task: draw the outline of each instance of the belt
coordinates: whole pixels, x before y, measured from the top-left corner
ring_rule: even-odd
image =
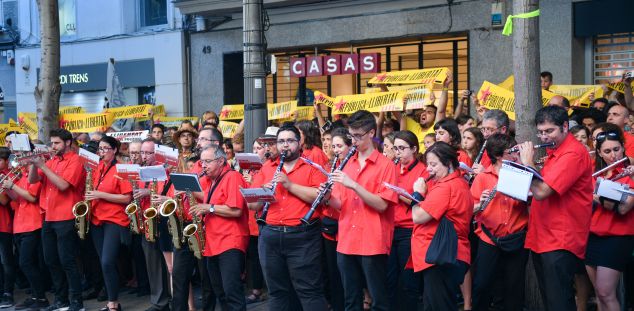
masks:
[[[316,219],[311,222],[307,224],[304,224],[296,226],[277,226],[266,224],[263,226],[266,228],[273,231],[286,233],[303,232],[307,231],[315,227],[320,223],[319,219]]]

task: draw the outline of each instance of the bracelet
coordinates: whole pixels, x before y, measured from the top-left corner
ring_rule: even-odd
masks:
[[[411,201],[410,206],[411,207],[415,206],[418,202],[415,201],[418,200],[420,202],[424,201],[425,198],[424,197],[421,193],[415,191],[414,193],[413,191],[412,197],[416,199]]]

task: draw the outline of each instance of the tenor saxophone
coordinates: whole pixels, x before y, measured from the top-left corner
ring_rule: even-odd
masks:
[[[89,228],[90,212],[91,206],[90,202],[86,200],[83,200],[76,203],[72,208],[72,212],[75,217],[75,225],[80,239],[84,240],[88,234]],[[92,170],[90,167],[86,167],[87,173],[85,187],[85,192],[92,191]]]
[[[145,237],[148,242],[154,242],[156,241],[158,225],[157,227],[157,218],[158,212],[154,204],[150,203],[150,207],[143,212],[144,220],[145,233]],[[154,180],[150,189],[150,200],[157,192],[158,185],[156,180]]]
[[[130,230],[135,234],[139,234],[143,232],[143,222],[141,214],[141,210],[139,202],[136,198],[131,203],[126,206],[125,212],[128,216],[130,220]],[[130,179],[130,182],[134,191],[138,190],[138,185],[136,181]]]
[[[170,233],[174,247],[181,250],[183,237],[183,229],[182,207],[179,199],[168,199],[161,204],[159,208],[159,212],[161,216],[168,218],[168,230]]]
[[[197,259],[202,259],[204,251],[205,243],[205,230],[203,222],[200,216],[193,215],[193,223],[186,226],[183,231],[183,235],[188,238],[187,239],[189,247],[192,252]],[[187,190],[187,196],[189,200],[190,204],[190,208],[196,205],[196,201],[191,192]]]

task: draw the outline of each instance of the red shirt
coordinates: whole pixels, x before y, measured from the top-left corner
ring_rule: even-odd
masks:
[[[584,258],[589,233],[592,210],[593,190],[591,161],[587,149],[570,134],[568,135],[559,147],[555,149],[547,149],[547,156],[541,173],[544,178],[544,182],[556,192],[542,201],[533,200],[529,216],[529,225],[526,239],[525,247],[537,253],[541,253],[559,250],[568,250],[581,259]]]
[[[463,163],[470,167],[472,167],[473,163],[473,161],[465,151],[461,149],[458,149],[457,152],[458,157],[458,161]]]
[[[132,187],[129,181],[115,178],[116,174],[115,162],[107,163],[101,161],[98,167],[92,172],[93,186],[93,190],[114,194],[122,194],[131,195],[132,191]],[[115,203],[99,199],[91,200],[91,223],[95,225],[100,225],[106,222],[113,223],[125,227],[129,226],[130,222],[129,218],[124,210],[127,204]]]
[[[302,224],[300,220],[310,209],[311,203],[306,203],[288,191],[281,184],[277,184],[275,194],[276,202],[270,204],[266,220],[266,224],[277,226],[296,226]],[[299,158],[292,170],[288,173],[283,167],[281,172],[287,175],[291,182],[304,186],[318,188],[320,184],[326,181],[326,177],[316,169]],[[265,184],[270,183],[279,163],[279,157],[274,161],[266,161],[258,173],[254,176],[252,186],[250,187],[260,187]],[[313,219],[320,217],[320,208],[318,208],[313,215]]]
[[[255,216],[257,211],[251,210],[249,208],[248,212],[249,216],[248,215],[248,220],[249,232],[251,236],[259,236],[259,226],[256,221]],[[251,170],[247,173],[251,176],[251,180],[253,180],[253,178],[258,171]],[[247,182],[247,186],[250,188],[251,184]]]
[[[81,160],[75,152],[68,152],[61,156],[55,156],[46,162],[46,165],[49,169],[69,183],[70,185],[65,191],[61,191],[44,175],[40,169],[38,172],[42,181],[42,185],[41,196],[39,201],[40,205],[46,212],[45,221],[62,221],[75,219],[71,208],[78,202],[84,200],[84,193],[86,173]]]
[[[494,198],[489,204],[486,209],[475,216],[478,224],[475,230],[476,235],[483,241],[491,245],[495,245],[487,235],[482,230],[480,224],[483,224],[495,237],[500,237],[521,231],[527,227],[528,221],[528,210],[525,202],[516,200],[497,191]],[[473,201],[476,205],[480,200],[480,196],[484,190],[490,190],[497,185],[498,180],[498,176],[493,167],[489,167],[482,173],[477,175],[471,187],[471,192]]]
[[[413,184],[419,177],[428,178],[429,174],[426,170],[426,165],[416,159],[406,167],[402,167],[402,165],[398,165],[397,170],[397,186],[404,189],[409,193],[413,193]],[[412,208],[407,204],[399,199],[394,211],[394,223],[395,227],[408,228],[413,228],[414,225],[411,212]]]
[[[634,158],[634,135],[626,131],[623,131],[624,137],[624,142],[625,152],[628,157],[633,158]]]
[[[32,184],[28,184],[28,175],[25,175],[15,183],[19,187],[28,191],[30,195],[34,196],[37,201],[32,203],[17,195],[16,203],[13,227],[13,233],[19,233],[30,232],[41,229],[44,218],[44,212],[40,207],[38,202],[41,186],[40,182]]]
[[[0,205],[0,232],[7,233],[12,233],[12,226],[13,228],[12,220],[12,216],[10,212],[11,208],[11,204],[10,206],[11,201],[10,201],[5,205]],[[1,172],[0,173],[1,174],[5,176],[10,172],[6,169]]]
[[[492,165],[491,159],[490,158],[488,154],[488,152],[485,152],[482,157],[480,163],[485,169]]]
[[[394,163],[375,149],[365,161],[365,166],[361,168],[358,156],[358,152],[352,156],[343,171],[347,175],[368,191],[381,197],[388,205],[387,209],[382,213],[367,205],[363,201],[353,190],[349,189],[338,183],[334,184],[332,196],[340,198],[341,206],[338,229],[338,241],[337,251],[344,254],[353,255],[362,255],[367,256],[372,255],[389,254],[393,237],[394,223],[394,207],[398,202],[397,194],[382,183],[387,182],[394,185],[397,181]]]
[[[634,212],[630,211],[624,215],[619,214],[617,211],[608,210],[599,204],[593,212],[590,227],[590,232],[599,236],[615,236],[634,235]],[[634,189],[634,180],[627,176],[615,181],[620,183],[629,185],[630,189]],[[623,167],[615,169],[615,174],[618,174],[622,172]]]
[[[205,217],[205,234],[206,240],[205,245],[204,256],[215,256],[231,249],[237,249],[245,253],[249,242],[248,214],[245,200],[239,190],[248,186],[239,172],[231,170],[229,166],[225,165],[221,174],[224,174],[211,196],[209,203],[216,205],[225,205],[233,209],[242,209],[242,214],[238,217],[223,217],[216,214],[207,214]],[[216,180],[215,180],[204,189],[204,195],[205,201]]]
[[[435,265],[425,262],[426,253],[436,232],[442,216],[444,216],[453,223],[458,236],[458,241],[457,260],[470,264],[470,252],[468,236],[470,223],[473,212],[473,203],[469,189],[468,183],[464,180],[459,172],[456,171],[439,180],[430,187],[424,201],[418,204],[422,209],[431,215],[433,219],[424,224],[415,224],[411,242],[413,268],[415,272],[427,269]]]
[[[313,162],[318,164],[327,169],[325,166],[329,163],[329,160],[323,150],[316,146],[314,146],[310,149],[304,149],[301,156],[307,158]]]

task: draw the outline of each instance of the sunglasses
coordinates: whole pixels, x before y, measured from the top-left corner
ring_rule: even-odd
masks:
[[[602,132],[596,135],[595,140],[599,143],[601,143],[605,141],[606,140],[619,140],[619,136],[617,132],[610,131],[612,132]]]

